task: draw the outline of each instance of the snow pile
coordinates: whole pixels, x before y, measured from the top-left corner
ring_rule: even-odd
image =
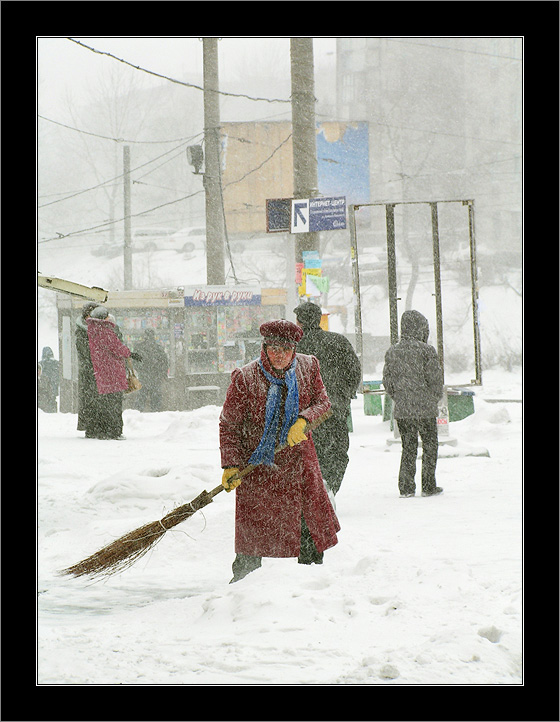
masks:
[[[234,493],[218,495],[214,502],[171,531],[143,558],[122,574],[98,581],[58,576],[57,571],[81,560],[122,534],[154,520],[221,482],[218,440],[219,407],[211,406],[190,412],[124,413],[124,441],[85,440],[73,414],[38,414],[38,684],[216,685],[231,684],[412,685],[421,684],[520,685],[522,681],[522,409],[519,403],[491,403],[485,399],[521,399],[521,375],[487,372],[484,387],[475,393],[475,414],[451,425],[451,436],[457,439],[454,456],[440,455],[436,482],[446,490],[440,497],[400,499],[396,485],[401,447],[386,442],[393,435],[380,416],[364,416],[362,396],[354,401],[349,467],[336,503],[342,528],[337,546],[326,552],[323,566],[301,566],[293,559],[263,559],[263,567],[236,584],[229,585],[233,556]],[[475,448],[487,450],[486,456],[468,454]]]

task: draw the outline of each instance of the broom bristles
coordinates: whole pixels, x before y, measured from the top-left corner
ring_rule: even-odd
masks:
[[[187,519],[200,509],[210,503],[215,495],[224,490],[224,486],[220,485],[209,492],[203,491],[192,501],[174,509],[160,520],[149,523],[124,535],[89,557],[59,572],[62,575],[71,575],[77,577],[86,575],[93,576],[109,576],[120,572],[132,565],[152,548],[164,535],[167,530]],[[311,431],[333,414],[330,409],[317,420],[307,425],[306,431]],[[239,471],[237,478],[242,478],[250,473],[255,467],[250,464]],[[287,442],[275,448],[275,454],[288,446]]]
[[[160,520],[151,522],[122,536],[87,558],[61,571],[60,575],[85,576],[109,576],[120,572],[132,565],[152,548],[164,535],[167,530],[187,519],[199,509],[211,502],[214,494],[203,491],[196,499],[173,510]]]

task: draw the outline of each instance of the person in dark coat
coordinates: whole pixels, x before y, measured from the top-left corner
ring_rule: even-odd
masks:
[[[90,352],[98,394],[96,414],[92,430],[94,438],[103,439],[121,439],[123,426],[122,411],[122,394],[128,387],[125,359],[129,357],[141,360],[140,354],[132,353],[128,347],[119,340],[116,330],[116,323],[105,307],[99,306],[92,310],[90,316],[86,320]]]
[[[98,416],[98,393],[91,359],[86,321],[92,311],[101,304],[90,300],[82,306],[82,311],[76,322],[75,333],[75,343],[78,360],[78,412],[77,429],[85,431],[85,438],[94,438],[96,434],[96,424]]]
[[[38,407],[48,413],[57,413],[57,398],[59,390],[59,362],[55,360],[53,352],[50,347],[43,347],[41,361],[39,362],[41,372],[38,379]]]
[[[235,541],[236,556],[232,566],[234,575],[230,583],[235,582],[261,566],[262,557],[296,557],[301,564],[322,564],[324,551],[336,545],[340,526],[324,485],[313,441],[314,432],[305,432],[306,424],[317,420],[329,411],[331,405],[321,378],[317,358],[295,353],[295,347],[303,332],[296,325],[286,320],[277,320],[261,324],[260,329],[263,339],[260,358],[234,370],[220,417],[219,425],[221,458],[223,471],[222,484],[227,491],[236,488]],[[231,478],[248,464],[256,465],[254,470],[240,481]],[[276,445],[287,442],[288,446],[275,454]]]
[[[383,374],[383,386],[393,402],[393,414],[398,426],[402,443],[402,451],[398,485],[401,497],[415,496],[415,477],[418,442],[418,435],[422,440],[422,496],[431,496],[440,493],[444,490],[436,485],[435,473],[438,455],[438,435],[437,426],[438,402],[443,393],[443,375],[436,349],[428,344],[429,330],[428,320],[418,311],[410,310],[403,313],[401,319],[401,334],[399,342],[391,346],[386,353]]]
[[[137,364],[136,369],[139,378],[143,386],[138,393],[138,407],[140,411],[145,411],[148,405],[151,411],[162,411],[162,386],[167,377],[169,363],[167,355],[163,349],[155,340],[155,332],[151,329],[147,329],[144,334],[144,339],[134,350],[142,356],[142,361]]]
[[[321,375],[332,405],[333,415],[314,432],[314,441],[323,477],[328,488],[335,495],[339,492],[348,463],[349,437],[348,419],[350,412],[351,399],[355,397],[362,379],[362,373],[359,359],[347,338],[341,334],[320,329],[322,312],[319,306],[311,302],[306,302],[294,309],[298,324],[303,330],[303,337],[297,346],[298,353],[313,355],[319,360]]]

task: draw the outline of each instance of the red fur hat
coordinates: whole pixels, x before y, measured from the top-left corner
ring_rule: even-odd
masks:
[[[303,335],[302,329],[292,322],[282,319],[263,323],[259,329],[261,334],[264,338],[265,343],[274,341],[295,344],[300,341]]]

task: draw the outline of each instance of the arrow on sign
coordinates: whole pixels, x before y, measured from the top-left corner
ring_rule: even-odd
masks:
[[[303,213],[302,214],[302,209],[308,206],[307,202],[302,203],[294,203],[294,227],[298,226],[298,218],[302,220],[303,225],[307,225],[307,219]]]
[[[291,233],[296,233],[307,232],[309,229],[309,199],[300,200],[292,200]]]

